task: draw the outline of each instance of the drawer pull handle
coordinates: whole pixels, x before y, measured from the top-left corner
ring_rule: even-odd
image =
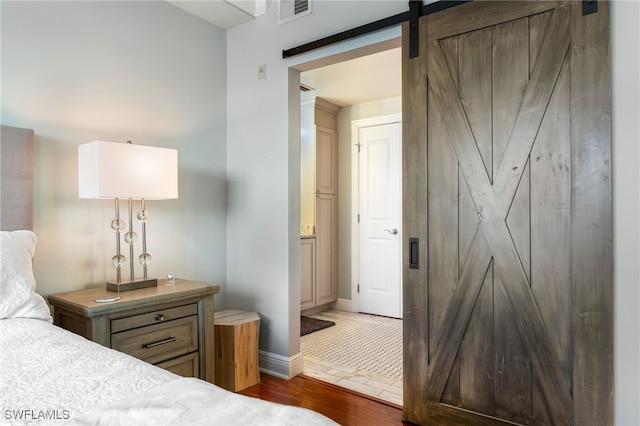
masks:
[[[165,319],[164,315],[162,314],[156,314],[155,316],[155,320],[158,321],[164,321]]]
[[[174,342],[178,339],[175,337],[171,337],[164,339],[157,342],[142,345],[145,349],[149,349],[155,347],[165,344],[173,342]]]

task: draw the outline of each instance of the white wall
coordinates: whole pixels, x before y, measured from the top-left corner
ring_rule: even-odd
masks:
[[[164,277],[169,270],[181,277],[223,284],[226,274],[226,176],[226,36],[225,32],[165,2],[22,2],[2,1],[2,123],[35,129],[35,230],[39,237],[35,265],[35,273],[41,294],[75,290],[94,285],[99,286],[116,275],[110,261],[115,251],[115,239],[108,225],[113,217],[113,202],[77,199],[77,145],[96,139],[102,139],[173,148],[179,151],[179,200],[149,202],[148,250],[154,259],[148,271],[151,277]]]
[[[612,86],[613,141],[612,145],[614,232],[614,295],[615,323],[614,344],[616,425],[640,426],[640,194],[640,88],[639,84],[640,68],[640,3],[633,1],[614,1],[611,6]]]
[[[311,16],[282,26],[276,26],[273,3],[265,17],[228,31],[228,176],[231,183],[228,225],[228,264],[229,302],[259,311],[264,319],[262,349],[286,356],[293,356],[299,349],[299,344],[292,336],[292,325],[298,312],[285,312],[297,282],[289,275],[290,265],[289,240],[298,238],[298,230],[287,223],[291,210],[300,200],[287,199],[289,185],[297,186],[299,182],[289,173],[287,99],[288,67],[303,63],[306,59],[281,60],[280,53],[282,49],[405,10],[406,2],[325,2],[317,1]],[[638,61],[638,3],[617,1],[612,3],[613,83],[614,139],[613,144],[615,237],[615,280],[616,316],[615,337],[616,423],[622,425],[639,425],[640,377],[638,366],[640,358],[639,278],[640,252],[638,240],[640,183],[638,178],[639,152]],[[257,81],[257,65],[267,63],[267,81]],[[335,53],[331,48],[307,55],[307,58],[320,58]]]

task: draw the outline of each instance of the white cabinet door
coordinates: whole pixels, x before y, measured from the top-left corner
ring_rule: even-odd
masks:
[[[332,302],[337,300],[337,213],[336,196],[328,194],[317,194],[316,201],[316,305],[320,305]]]
[[[301,311],[312,308],[316,305],[315,297],[316,291],[316,270],[315,266],[316,246],[315,238],[303,238],[301,241],[301,287],[300,291],[301,303]]]
[[[320,126],[316,126],[316,183],[316,193],[331,194],[336,194],[337,188],[337,131]]]

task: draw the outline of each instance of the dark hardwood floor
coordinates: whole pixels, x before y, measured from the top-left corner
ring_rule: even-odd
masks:
[[[320,413],[344,426],[407,425],[402,420],[402,408],[386,403],[380,402],[334,385],[322,382],[303,376],[297,376],[289,380],[280,379],[266,374],[261,374],[261,383],[239,392],[241,394],[283,404],[307,408]]]

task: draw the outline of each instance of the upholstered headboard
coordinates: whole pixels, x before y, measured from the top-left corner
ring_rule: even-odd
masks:
[[[33,229],[33,146],[34,134],[33,130],[1,125],[0,130],[0,230]]]

